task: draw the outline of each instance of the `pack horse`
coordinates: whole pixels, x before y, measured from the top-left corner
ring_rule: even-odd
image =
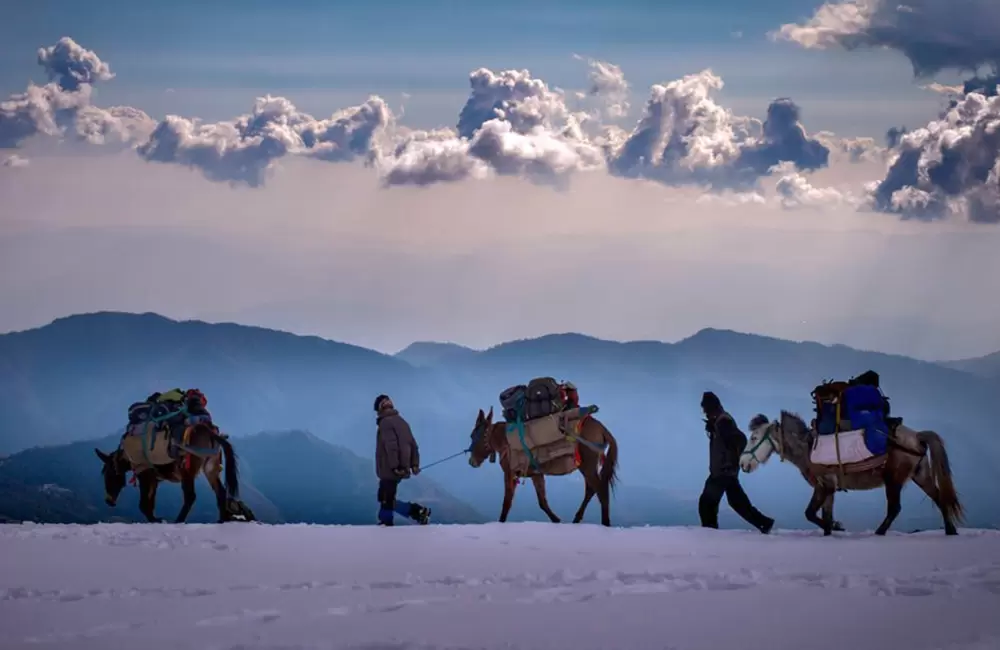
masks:
[[[199,473],[203,473],[216,497],[220,522],[235,520],[253,521],[254,516],[251,510],[239,500],[238,460],[231,443],[212,422],[205,396],[196,389],[185,391],[176,389],[163,393],[155,393],[142,402],[136,402],[129,407],[129,423],[117,449],[109,454],[95,448],[95,453],[101,461],[106,503],[114,508],[131,470],[139,488],[140,510],[149,522],[156,523],[163,521],[154,514],[158,484],[163,481],[180,483],[183,494],[183,505],[175,521],[180,524],[185,521],[196,499],[195,481]]]
[[[601,505],[601,523],[610,527],[610,497],[616,483],[618,458],[618,443],[610,431],[592,415],[599,410],[595,405],[580,407],[576,387],[568,382],[560,384],[550,377],[539,377],[507,389],[499,395],[504,421],[493,422],[493,407],[486,414],[480,409],[471,436],[469,464],[478,469],[488,457],[491,463],[499,461],[503,472],[504,495],[499,522],[505,522],[513,502],[516,487],[522,478],[529,478],[534,485],[539,507],[554,524],[561,521],[548,504],[545,486],[545,476],[560,476],[579,471],[585,480],[584,498],[572,522],[581,522],[588,504],[596,493]]]
[[[813,487],[813,494],[805,512],[807,520],[823,529],[825,536],[844,527],[833,519],[833,501],[836,491],[869,490],[884,486],[887,502],[886,516],[874,533],[884,536],[901,510],[901,491],[910,479],[919,486],[940,510],[946,535],[957,535],[956,523],[963,521],[963,510],[954,483],[947,452],[942,438],[935,431],[915,431],[903,425],[902,418],[889,417],[889,403],[878,386],[878,375],[870,371],[847,382],[827,382],[813,389],[816,417],[811,428],[797,415],[783,410],[778,420],[770,422],[765,415],[756,415],[750,423],[751,435],[741,459],[741,470],[752,473],[775,453],[795,466]],[[822,520],[816,515],[822,507]]]

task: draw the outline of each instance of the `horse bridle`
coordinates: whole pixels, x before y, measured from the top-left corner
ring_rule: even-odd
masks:
[[[487,453],[484,460],[488,457],[490,463],[495,463],[497,458],[498,451],[493,448],[490,438],[488,435],[489,427],[485,418],[481,423],[477,424],[477,427],[474,433],[473,442],[469,450],[471,452],[475,445],[482,439]]]
[[[774,421],[773,427],[769,426],[767,431],[755,445],[751,449],[744,451],[741,457],[748,455],[759,464],[763,464],[764,461],[760,459],[756,456],[756,452],[766,441],[771,444],[773,451],[778,453],[780,461],[785,462],[783,451],[784,443],[784,437],[782,427],[780,421]],[[772,437],[772,431],[777,437]]]

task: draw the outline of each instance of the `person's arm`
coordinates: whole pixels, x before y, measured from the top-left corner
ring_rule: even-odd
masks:
[[[411,446],[412,451],[411,456],[410,468],[419,472],[420,464],[420,459],[419,446],[415,438],[411,432],[412,448]]]

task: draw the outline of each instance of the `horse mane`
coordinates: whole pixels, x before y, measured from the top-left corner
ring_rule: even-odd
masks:
[[[804,437],[808,437],[809,427],[805,422],[798,414],[784,410],[781,410],[781,422],[784,422],[789,419],[794,422],[798,429],[796,433]]]

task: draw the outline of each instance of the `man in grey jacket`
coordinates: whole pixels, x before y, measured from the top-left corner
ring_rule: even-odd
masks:
[[[383,394],[375,398],[374,409],[377,414],[377,431],[375,456],[376,474],[379,480],[378,499],[380,506],[378,517],[380,526],[393,526],[394,513],[413,520],[425,526],[429,521],[431,510],[419,504],[396,500],[396,494],[400,481],[420,472],[419,450],[417,443],[408,424],[395,408],[390,398]]]

